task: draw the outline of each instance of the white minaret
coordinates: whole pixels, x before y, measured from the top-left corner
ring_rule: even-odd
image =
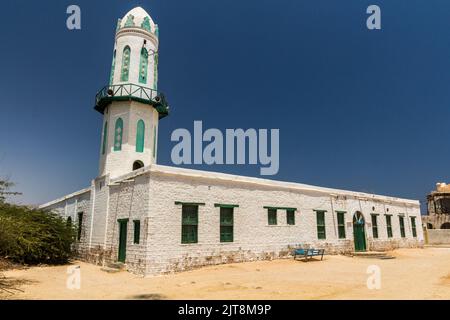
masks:
[[[97,92],[95,109],[103,114],[103,124],[100,153],[99,177],[108,174],[111,179],[156,162],[157,154],[157,144],[158,120],[168,114],[168,107],[163,95],[157,91],[158,75],[157,71],[158,59],[158,27],[147,12],[138,6],[126,14],[123,18],[119,19],[116,32],[112,66],[109,84]]]

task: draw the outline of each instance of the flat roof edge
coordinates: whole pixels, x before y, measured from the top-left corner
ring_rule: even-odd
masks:
[[[236,175],[210,171],[206,171],[176,167],[159,165],[153,165],[149,166],[150,173],[151,172],[166,174],[187,176],[199,178],[212,179],[218,179],[224,181],[232,181],[242,183],[247,183],[265,186],[292,189],[302,191],[306,191],[330,194],[330,195],[351,196],[358,198],[367,198],[367,200],[380,200],[390,202],[396,202],[419,206],[421,205],[419,200],[401,198],[355,191],[322,187],[292,182],[259,178],[246,176]]]
[[[65,201],[69,199],[83,194],[91,191],[91,188],[89,187],[77,191],[70,194],[56,199],[46,203],[39,205],[38,208],[40,209],[48,207],[63,201]]]

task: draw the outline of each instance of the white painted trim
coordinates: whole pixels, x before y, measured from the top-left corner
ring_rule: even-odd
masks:
[[[90,198],[91,204],[91,221],[90,226],[89,245],[89,249],[91,248],[92,242],[93,230],[93,226],[95,210],[95,198],[96,194],[95,190],[96,186],[96,180],[93,180],[91,186],[92,189],[91,194],[91,200]]]
[[[107,246],[107,236],[108,228],[109,222],[108,224],[109,218],[110,199],[110,192],[109,187],[105,182],[105,186],[104,187],[108,189],[104,192],[108,193],[106,195],[107,200],[106,205],[105,223],[105,227],[104,244],[104,250],[106,250]]]

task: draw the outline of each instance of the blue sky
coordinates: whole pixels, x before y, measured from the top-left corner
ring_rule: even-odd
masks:
[[[101,115],[93,110],[95,92],[108,83],[116,20],[137,5],[143,6],[160,26],[159,89],[164,92],[171,105],[171,115],[160,122],[158,163],[171,166],[170,153],[174,145],[169,136],[177,128],[193,129],[193,120],[202,120],[204,128],[280,128],[280,170],[275,179],[424,200],[437,181],[450,181],[450,150],[447,145],[450,134],[450,1],[381,1],[289,0],[267,1],[210,0],[94,1],[69,1],[13,1],[1,3],[3,16],[0,22],[2,71],[0,79],[1,103],[0,175],[8,177],[17,184],[16,189],[24,193],[14,201],[33,204],[41,203],[88,186],[98,172],[101,124]],[[259,176],[259,165],[209,166],[192,168],[255,176]],[[77,3],[82,9],[82,31],[69,31],[66,27],[66,7]],[[370,31],[366,28],[366,7],[371,4],[380,5],[382,13],[382,30]]]

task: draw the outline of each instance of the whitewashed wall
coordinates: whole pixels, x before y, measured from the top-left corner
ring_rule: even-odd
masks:
[[[153,145],[155,130],[157,135],[158,129],[158,112],[152,106],[130,101],[125,102],[113,102],[105,111],[103,124],[103,128],[106,120],[108,122],[107,133],[107,146],[105,154],[102,154],[102,145],[100,152],[99,177],[108,174],[112,179],[128,173],[132,171],[133,163],[138,160],[143,162],[145,167],[156,162],[157,153],[156,155],[157,147],[153,154]],[[142,119],[145,124],[144,147],[144,152],[136,152],[136,140],[137,122]],[[115,123],[118,118],[122,118],[123,122],[123,126],[122,147],[120,151],[114,151]]]
[[[408,201],[404,203],[382,200],[384,197],[375,198],[360,200],[350,193],[345,200],[333,201],[329,193],[321,191],[293,189],[291,184],[275,184],[271,186],[264,183],[255,183],[256,179],[247,180],[242,176],[237,182],[234,176],[208,173],[198,174],[188,170],[173,170],[166,168],[151,172],[150,185],[150,209],[149,216],[147,273],[152,274],[187,269],[200,265],[281,257],[288,255],[294,246],[325,248],[329,254],[354,251],[352,224],[348,224],[346,230],[347,239],[338,239],[337,228],[337,218],[332,209],[346,211],[346,221],[351,223],[354,212],[361,211],[364,215],[366,223],[367,248],[381,250],[422,245],[423,237],[418,202]],[[181,205],[176,205],[174,201],[205,203],[199,207],[198,244],[181,244]],[[234,243],[220,243],[220,208],[214,207],[215,203],[240,205],[234,211]],[[298,209],[295,215],[295,225],[286,225],[286,211],[278,209],[278,226],[268,226],[267,210],[263,206],[284,207],[294,207]],[[318,240],[317,233],[316,214],[314,210],[326,210],[326,240]],[[373,239],[370,224],[370,213],[379,213],[379,239]],[[387,208],[392,216],[393,238],[387,238],[384,214]],[[406,238],[401,238],[398,218],[398,214],[405,214],[405,222]],[[416,216],[417,238],[412,238],[409,216]],[[208,174],[222,177],[220,178],[208,178]]]
[[[106,250],[110,261],[117,261],[118,254],[119,230],[118,219],[128,219],[126,258],[127,268],[133,272],[142,274],[145,273],[147,248],[147,228],[149,212],[149,174],[139,175],[125,182],[119,183],[110,187],[110,198],[109,205],[108,226],[106,244]],[[140,235],[139,244],[134,244],[134,228],[133,221],[140,220]]]
[[[408,200],[347,191],[330,189],[208,172],[153,165],[110,181],[108,176],[94,179],[90,190],[63,198],[44,206],[54,210],[64,216],[73,215],[82,210],[85,214],[83,236],[79,246],[80,256],[87,261],[99,264],[117,261],[119,237],[118,219],[128,219],[126,267],[132,272],[149,275],[184,270],[202,265],[287,257],[295,246],[325,248],[327,253],[346,253],[354,251],[352,219],[356,211],[362,211],[366,221],[365,230],[368,250],[386,250],[401,247],[414,247],[423,245],[423,233],[418,201]],[[181,244],[181,228],[182,206],[175,201],[203,203],[199,208],[198,244]],[[220,209],[214,206],[215,203],[240,205],[234,211],[234,241],[230,243],[220,243]],[[297,208],[294,225],[287,225],[285,210],[277,210],[278,225],[268,226],[267,210],[264,206]],[[326,210],[326,239],[320,241],[317,237],[316,214],[314,210]],[[346,211],[346,239],[338,239],[336,211]],[[133,243],[133,220],[141,220],[140,244]],[[378,213],[378,239],[373,239],[370,213]],[[387,237],[385,213],[392,214],[393,239]],[[401,239],[398,214],[404,214],[406,237]],[[410,221],[411,216],[416,217],[417,238],[413,238]]]

